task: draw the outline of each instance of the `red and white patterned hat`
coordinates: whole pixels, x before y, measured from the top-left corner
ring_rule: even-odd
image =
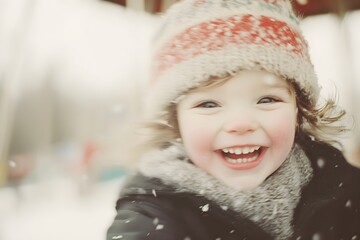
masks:
[[[316,103],[319,95],[319,87],[313,65],[310,60],[307,43],[299,27],[299,20],[293,11],[291,2],[287,0],[183,0],[173,5],[164,16],[164,22],[155,40],[155,50],[152,69],[152,79],[148,102],[150,109],[153,113],[165,110],[167,106],[186,91],[202,83],[212,77],[223,77],[241,70],[262,69],[279,76],[294,80],[307,95],[312,103]]]

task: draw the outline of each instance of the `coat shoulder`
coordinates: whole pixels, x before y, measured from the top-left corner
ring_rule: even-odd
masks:
[[[360,218],[360,170],[350,165],[346,160],[341,151],[325,143],[308,140],[302,143],[303,148],[310,160],[314,171],[312,179],[302,192],[302,196],[295,212],[294,221],[296,237],[302,237],[302,239],[311,239],[315,236],[319,236],[322,239],[350,239],[356,235],[360,236],[360,230],[359,226]]]
[[[312,139],[307,139],[301,143],[301,144],[305,152],[309,158],[311,162],[314,173],[314,180],[323,180],[331,184],[336,184],[341,187],[346,183],[348,188],[352,186],[355,188],[353,192],[359,192],[358,184],[360,184],[360,169],[353,166],[348,163],[343,154],[340,150],[326,143],[310,140]]]

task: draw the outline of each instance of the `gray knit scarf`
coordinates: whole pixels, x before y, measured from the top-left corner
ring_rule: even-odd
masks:
[[[154,151],[144,157],[140,163],[140,172],[147,176],[161,179],[164,183],[175,187],[178,192],[191,192],[205,197],[217,203],[223,208],[230,208],[240,213],[260,226],[276,239],[287,239],[293,232],[291,224],[294,210],[300,198],[302,187],[306,185],[310,180],[312,176],[312,169],[309,160],[300,146],[295,144],[288,157],[276,172],[269,177],[259,186],[251,190],[239,192],[227,186],[212,176],[188,161],[185,151],[181,145],[173,145],[167,149]]]

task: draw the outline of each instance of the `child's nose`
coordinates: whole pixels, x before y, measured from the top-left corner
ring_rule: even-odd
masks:
[[[235,111],[237,112],[230,113],[224,125],[224,130],[229,133],[242,134],[255,131],[258,127],[258,122],[254,116],[248,111]]]

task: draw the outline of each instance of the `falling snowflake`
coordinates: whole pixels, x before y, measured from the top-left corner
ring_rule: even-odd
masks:
[[[228,206],[221,206],[221,208],[225,211],[229,210],[228,209]]]
[[[155,189],[152,189],[152,193],[156,198],[157,196]]]
[[[320,158],[317,160],[317,165],[320,169],[324,167],[325,166],[325,162],[324,159]]]
[[[116,235],[118,236],[113,236],[112,239],[122,239],[124,237],[121,235]]]
[[[201,210],[204,212],[207,212],[209,209],[209,204],[205,204],[207,205],[201,206]]]
[[[316,233],[312,236],[312,240],[321,240],[322,238],[320,233]]]
[[[191,238],[189,237],[185,237],[184,240],[191,240]]]
[[[352,203],[351,200],[348,200],[345,205],[345,207],[350,208],[352,207]]]
[[[158,224],[155,229],[158,230],[162,230],[164,227],[164,225],[160,224]]]
[[[157,225],[159,223],[159,219],[158,218],[154,218],[153,223],[155,225]]]
[[[351,239],[351,240],[355,240],[358,239],[357,235],[354,235]]]

